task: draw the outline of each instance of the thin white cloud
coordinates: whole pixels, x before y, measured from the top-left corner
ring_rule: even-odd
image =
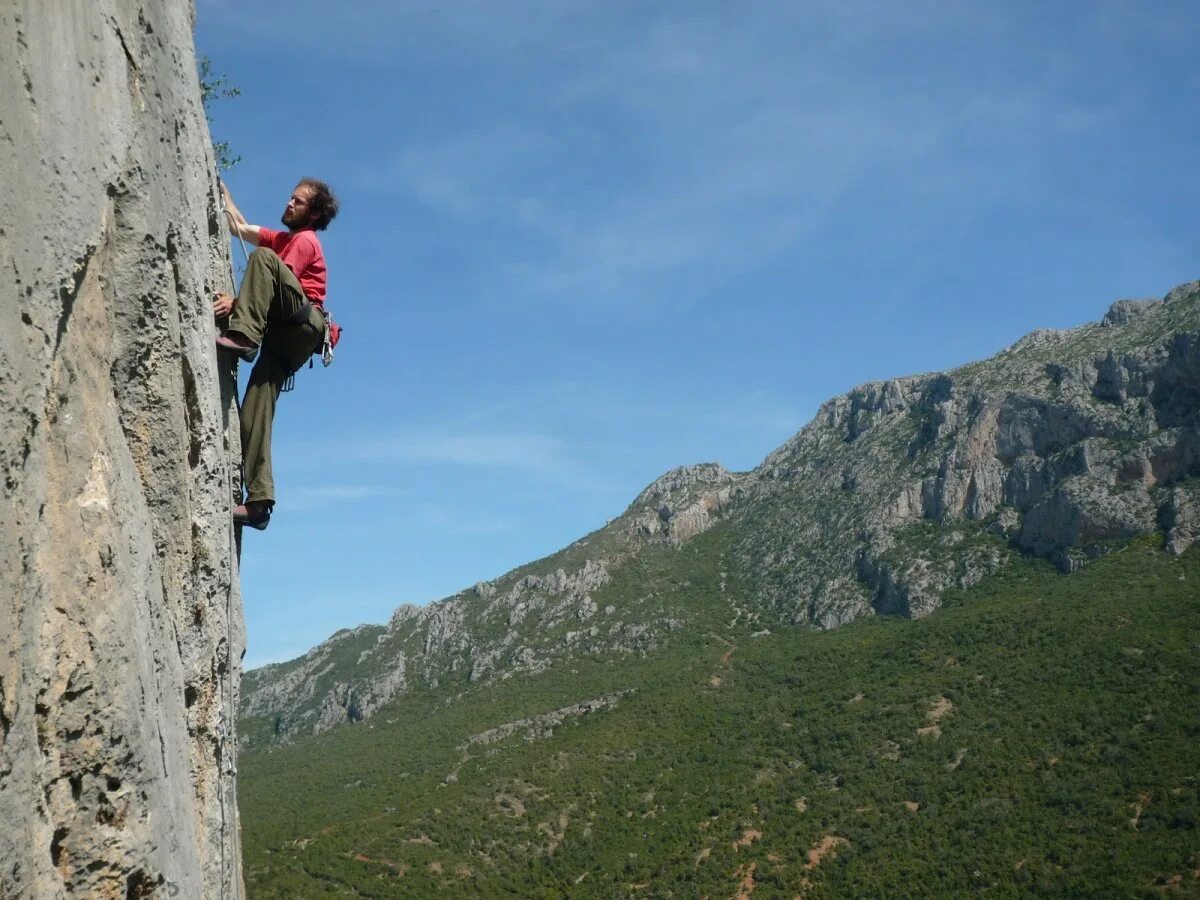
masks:
[[[482,509],[475,509],[441,503],[426,503],[418,506],[414,512],[416,520],[420,522],[424,531],[446,535],[479,536],[510,534],[522,527],[520,522],[514,517]]]
[[[593,453],[535,427],[522,432],[520,422],[530,412],[519,403],[446,414],[461,426],[422,426],[357,433],[314,447],[310,442],[305,444],[305,456],[298,458],[293,465],[323,470],[372,472],[405,485],[404,495],[413,494],[412,473],[397,474],[398,469],[427,469],[436,478],[454,477],[462,484],[553,486],[578,494],[618,494],[628,487],[606,475],[607,468],[588,462]],[[539,421],[552,421],[554,427],[572,431],[570,411],[539,409]],[[514,413],[506,419],[504,410]]]
[[[423,429],[414,428],[361,439],[350,444],[347,453],[352,457],[365,460],[384,460],[401,464],[416,465],[428,464],[488,468],[507,468],[542,471],[562,468],[567,462],[564,445],[559,441],[544,435],[478,431],[456,431],[437,428]]]
[[[506,297],[535,296],[620,304],[702,291],[718,271],[726,277],[796,245],[823,225],[841,197],[880,168],[912,171],[938,147],[942,135],[920,97],[914,103],[838,71],[827,47],[812,46],[808,55],[762,54],[759,42],[767,19],[729,32],[722,16],[710,10],[680,21],[660,20],[642,33],[599,16],[602,32],[617,29],[629,40],[606,43],[603,53],[584,53],[588,65],[565,66],[564,78],[546,85],[547,99],[518,111],[520,122],[463,119],[457,133],[412,134],[395,159],[388,180],[437,210],[466,220],[523,231],[537,251],[518,251],[502,264]],[[585,160],[609,152],[631,157],[619,184],[589,185]],[[562,66],[562,54],[540,47],[547,67]],[[834,16],[839,28],[848,26],[845,16]],[[570,41],[596,44],[576,34]]]
[[[578,421],[597,423],[606,428],[642,429],[649,426],[671,432],[687,429],[709,431],[713,436],[713,455],[720,455],[720,442],[732,432],[754,432],[786,436],[800,429],[816,409],[816,401],[804,396],[782,399],[764,389],[735,395],[705,392],[697,396],[635,396],[615,390],[611,386],[578,382],[558,382],[544,385],[525,400],[541,409],[557,409]],[[497,407],[493,412],[500,415],[511,414],[511,407]]]
[[[397,496],[399,492],[392,488],[381,485],[343,485],[332,484],[316,486],[299,486],[288,491],[288,506],[293,509],[300,510],[320,509],[333,505],[352,503]]]
[[[611,384],[558,380],[531,386],[513,399],[454,413],[453,418],[467,426],[459,430],[434,427],[393,430],[345,441],[318,454],[322,459],[335,457],[411,466],[424,465],[513,470],[581,490],[620,494],[630,486],[604,474],[615,467],[603,460],[630,435],[647,430],[666,435],[688,434],[687,443],[694,443],[697,433],[711,434],[711,451],[700,453],[706,460],[727,457],[731,443],[743,452],[746,443],[761,444],[763,454],[801,428],[816,409],[817,399],[805,396],[782,398],[765,389],[740,394],[706,391],[694,397],[634,393]],[[533,409],[544,428],[560,431],[568,437],[557,437],[539,430],[516,431]],[[601,444],[578,445],[568,438],[571,433],[597,434],[597,430],[609,438]],[[737,458],[729,463],[742,468],[758,465],[759,458]],[[680,457],[678,464],[703,460]]]
[[[401,186],[416,199],[432,209],[462,219],[485,217],[493,213],[497,198],[512,189],[507,184],[517,173],[528,170],[532,162],[542,158],[553,148],[547,137],[507,125],[500,125],[457,134],[432,144],[412,142],[398,152],[391,166],[384,169],[388,183]],[[379,181],[379,173],[372,173],[365,179],[373,184]]]
[[[860,2],[728,5],[699,3],[676,9],[561,3],[407,5],[395,11],[372,3],[369,14],[405,24],[392,32],[446,51],[490,38],[470,59],[476,79],[502,72],[505,102],[411,129],[391,161],[375,161],[360,175],[503,239],[488,242],[491,294],[507,303],[524,298],[603,308],[686,303],[739,273],[794,250],[853,213],[870,223],[878,186],[903,189],[906,203],[930,207],[1037,202],[1046,187],[1037,150],[1052,134],[1101,139],[1114,111],[1105,102],[1080,102],[1071,89],[1085,79],[1082,58],[1063,53],[1052,37],[1029,32],[1028,11],[959,0],[916,0],[912,3]],[[1115,19],[1145,30],[1134,7],[1119,2],[1091,5],[1078,16],[1079,34],[1110,28]],[[1019,40],[1022,66],[995,77]]]

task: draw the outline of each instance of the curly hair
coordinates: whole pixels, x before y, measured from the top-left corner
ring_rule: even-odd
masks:
[[[309,202],[309,212],[311,217],[311,227],[315,230],[324,230],[336,216],[339,210],[340,204],[327,183],[320,180],[306,177],[300,180],[297,187],[304,186],[312,189],[312,196]]]

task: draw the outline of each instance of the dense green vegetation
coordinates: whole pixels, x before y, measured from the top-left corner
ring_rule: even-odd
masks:
[[[577,658],[569,668],[477,687],[460,682],[404,695],[365,723],[242,756],[240,790],[247,884],[252,897],[386,896],[733,896],[755,888],[759,897],[960,895],[1132,896],[1200,892],[1200,549],[1172,558],[1151,539],[1135,542],[1067,578],[1045,563],[1018,558],[978,587],[949,596],[943,608],[924,620],[872,619],[822,633],[736,617],[739,585],[722,583],[723,528],[717,530],[629,569],[595,598],[687,609],[687,618],[655,654]],[[521,732],[494,744],[465,746],[472,733],[604,694],[632,688],[616,708],[573,719],[544,737]]]

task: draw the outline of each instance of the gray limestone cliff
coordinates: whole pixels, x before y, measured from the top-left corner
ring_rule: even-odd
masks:
[[[729,611],[720,628],[729,637],[758,635],[765,626],[831,628],[868,615],[927,616],[949,591],[973,586],[1024,554],[1052,560],[1065,575],[1136,536],[1158,533],[1170,552],[1183,553],[1200,535],[1200,283],[1190,283],[1157,300],[1117,301],[1100,322],[1065,331],[1037,331],[990,359],[945,372],[864,384],[825,403],[810,423],[749,473],[731,473],[715,463],[684,466],[657,478],[620,516],[560,552],[425,607],[401,606],[386,625],[341,632],[300,659],[249,672],[240,716],[250,742],[270,742],[366,719],[402,692],[470,685],[546,672],[585,659],[619,661],[624,655],[653,653],[677,632],[715,627],[695,617],[689,598],[695,590],[715,590]],[[704,573],[699,554],[706,554],[716,579]]]
[[[217,368],[209,297],[228,284],[227,245],[217,211],[212,153],[196,75],[191,3],[127,0],[61,3],[13,0],[0,4],[0,442],[0,577],[3,587],[0,623],[0,895],[7,897],[240,897],[233,721],[244,638],[229,501],[237,456],[233,372]]]
[[[1172,550],[1182,552],[1191,540],[1200,461],[1200,282],[1179,287],[1161,301],[1118,301],[1101,322],[1065,331],[1036,331],[991,359],[947,372],[866,384],[823,405],[812,423],[766,459],[756,473],[755,502],[742,507],[743,533],[736,559],[758,584],[758,601],[792,621],[830,626],[873,612],[921,616],[933,610],[946,589],[967,587],[1004,565],[1010,550],[1050,558],[1066,573],[1140,533],[1166,532]]]

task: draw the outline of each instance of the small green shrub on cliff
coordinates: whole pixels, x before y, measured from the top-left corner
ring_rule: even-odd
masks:
[[[202,102],[211,131],[212,126],[211,107],[216,100],[234,98],[240,96],[240,88],[229,83],[227,76],[223,74],[217,75],[213,74],[211,60],[206,56],[200,56],[197,61]],[[220,171],[229,171],[241,161],[241,155],[233,155],[229,141],[218,141],[214,139],[213,144],[214,157]]]

